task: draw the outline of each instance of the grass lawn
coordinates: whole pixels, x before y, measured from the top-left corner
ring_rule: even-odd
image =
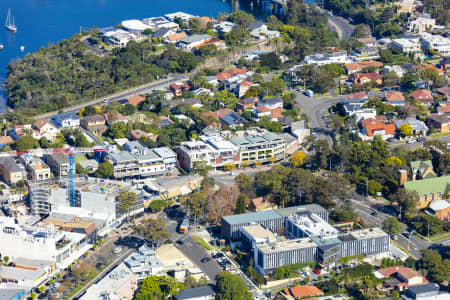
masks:
[[[205,241],[201,238],[196,236],[192,236],[192,237],[198,244],[204,248],[206,249],[204,250],[210,251],[212,250],[211,246]]]
[[[450,136],[450,132],[446,132],[444,133],[439,133],[431,134],[430,137],[435,138]]]
[[[437,234],[436,234],[430,237],[430,238],[433,242],[437,242],[450,238],[450,232],[445,232]]]

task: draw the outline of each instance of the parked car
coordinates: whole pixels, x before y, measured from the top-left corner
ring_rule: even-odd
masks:
[[[122,248],[120,247],[115,247],[113,250],[113,254],[119,254],[122,250]]]
[[[209,257],[205,257],[201,259],[201,262],[204,263],[209,262],[211,259]]]
[[[407,142],[408,144],[416,142],[417,141],[413,139],[409,139]]]
[[[415,140],[418,142],[423,142],[427,140],[423,137],[420,137]]]
[[[309,97],[313,97],[314,94],[312,90],[306,90],[304,93],[305,95]]]
[[[398,236],[394,234],[390,237],[395,241],[397,241],[398,240]]]

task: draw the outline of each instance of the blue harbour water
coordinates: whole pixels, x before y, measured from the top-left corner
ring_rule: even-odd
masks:
[[[0,42],[5,46],[0,52],[0,83],[3,83],[7,75],[7,66],[10,62],[21,58],[25,55],[39,49],[43,46],[51,45],[78,32],[82,29],[87,29],[93,26],[102,27],[115,25],[126,19],[142,19],[148,17],[163,15],[171,12],[182,11],[195,15],[216,17],[220,12],[229,12],[237,6],[229,0],[0,0]],[[4,23],[6,18],[9,7],[18,29],[16,33],[12,33],[6,30]],[[6,111],[6,89],[0,89],[0,112]],[[244,10],[250,10],[243,3],[247,1],[242,1],[239,7]],[[25,48],[22,53],[21,45]]]

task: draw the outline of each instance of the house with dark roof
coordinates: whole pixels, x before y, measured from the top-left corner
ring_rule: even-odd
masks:
[[[432,114],[428,115],[427,120],[428,127],[431,128],[437,129],[442,133],[450,132],[450,116],[449,112],[444,114]]]
[[[66,113],[58,114],[54,116],[52,120],[55,125],[61,128],[78,128],[80,125],[80,119],[77,115],[72,112],[68,112]]]
[[[220,121],[226,125],[231,127],[238,126],[243,126],[246,121],[245,119],[240,116],[240,115],[233,111],[232,111],[222,117],[220,117]]]
[[[214,300],[216,294],[214,290],[210,285],[202,287],[181,290],[178,294],[174,296],[174,299],[179,300]]]
[[[101,115],[90,115],[82,118],[80,122],[82,128],[83,128],[97,135],[99,135],[103,133],[107,129],[105,117]]]
[[[9,184],[16,183],[20,180],[24,180],[25,178],[25,170],[19,167],[16,162],[12,157],[0,157],[0,173],[2,177],[3,180]]]
[[[409,299],[413,300],[420,299],[434,299],[434,297],[438,296],[440,292],[439,291],[439,287],[437,284],[433,283],[425,283],[427,284],[418,285],[410,287],[403,295],[405,300],[409,300]],[[448,293],[446,297],[445,295],[442,299],[447,299]]]
[[[160,28],[152,34],[152,37],[156,37],[159,38],[164,39],[171,35],[175,33],[171,28],[167,28],[163,27],[161,28]]]

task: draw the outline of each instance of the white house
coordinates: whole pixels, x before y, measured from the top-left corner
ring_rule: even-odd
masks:
[[[42,119],[35,121],[34,127],[39,131],[41,139],[43,137],[53,142],[56,138],[58,133],[59,133],[59,129],[53,124],[47,120],[43,119]]]
[[[177,48],[188,51],[191,51],[197,46],[212,38],[210,35],[204,34],[195,34],[193,35],[184,37],[176,44]]]
[[[445,56],[450,56],[450,39],[442,36],[440,35],[433,35],[425,32],[421,34],[421,42],[422,48],[427,49],[431,49],[431,50],[439,52],[442,56],[447,57]]]
[[[262,23],[254,23],[250,25],[250,36],[255,39],[262,40],[275,38],[280,36],[280,34],[278,31],[270,30],[268,29],[267,25],[266,25]]]
[[[318,66],[330,64],[335,63],[349,63],[355,61],[344,51],[339,51],[341,52],[325,53],[321,53],[312,55],[305,57],[304,62],[305,60],[305,64],[314,64]]]
[[[55,125],[60,128],[71,128],[75,129],[80,127],[80,119],[78,116],[71,112],[67,113],[64,113],[55,115],[52,120]]]

